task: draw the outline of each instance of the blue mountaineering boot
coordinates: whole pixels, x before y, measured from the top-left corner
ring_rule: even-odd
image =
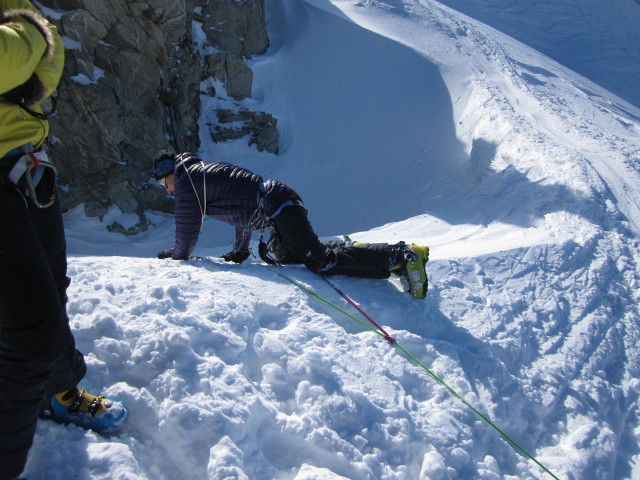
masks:
[[[109,400],[101,396],[96,396],[88,393],[83,389],[76,388],[52,396],[41,409],[40,418],[53,420],[62,424],[74,424],[88,430],[92,430],[101,435],[112,435],[117,433],[125,424],[127,417],[127,412],[122,403]]]
[[[429,248],[425,246],[419,246],[413,243],[411,247],[407,247],[413,254],[412,259],[408,260],[405,267],[410,287],[410,292],[412,296],[418,299],[423,299],[426,297],[428,288],[428,280],[425,268],[426,263],[428,262]]]

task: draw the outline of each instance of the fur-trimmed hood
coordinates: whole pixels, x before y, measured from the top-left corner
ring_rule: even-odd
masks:
[[[52,33],[45,19],[36,12],[28,9],[12,9],[0,12],[0,24],[8,23],[15,20],[20,17],[34,26],[35,26],[42,35],[46,42],[47,47],[43,56],[44,59],[51,57],[54,51],[55,46]]]
[[[46,138],[49,130],[47,119],[48,115],[43,112],[40,102],[50,96],[58,85],[64,70],[64,45],[55,25],[51,22],[28,0],[0,0],[0,60],[0,158],[13,149],[29,143],[38,148]]]
[[[19,85],[9,90],[0,93],[4,99],[12,103],[20,106],[32,115],[35,115],[29,107],[43,100],[49,94],[41,75],[40,66],[44,65],[52,59],[55,54],[57,46],[53,36],[52,25],[37,10],[28,8],[17,8],[6,8],[0,12],[0,25],[5,25],[10,23],[17,24],[29,24],[35,28],[41,36],[45,42],[45,50],[36,69],[26,81]]]

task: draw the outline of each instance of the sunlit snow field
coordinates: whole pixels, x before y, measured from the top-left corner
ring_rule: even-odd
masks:
[[[574,42],[573,66],[562,61],[569,55],[539,30],[550,14],[548,2],[504,0],[471,3],[460,13],[457,1],[381,0],[285,0],[267,3],[271,47],[249,61],[255,77],[250,107],[276,115],[282,135],[279,156],[259,152],[242,141],[215,145],[205,130],[216,106],[231,106],[231,99],[202,97],[201,157],[235,163],[287,183],[302,195],[319,236],[328,239],[346,235],[363,242],[413,242],[431,247],[429,298],[421,302],[408,296],[395,281],[333,277],[333,281],[419,360],[560,479],[640,479],[638,258],[639,207],[640,109],[624,99],[638,98],[628,82],[620,82],[614,95],[579,64],[590,53],[602,59],[599,74],[620,64],[597,54],[624,45],[630,59],[639,58],[636,26],[640,23],[640,5],[629,0],[603,12],[593,0],[566,2],[598,10],[599,24],[559,15],[571,37],[590,34],[600,42]],[[152,229],[131,238],[105,232],[105,224],[137,222],[113,208],[103,220],[86,218],[81,207],[65,215],[70,257],[69,317],[79,347],[90,366],[83,386],[126,403],[131,421],[118,437],[104,438],[77,428],[40,422],[25,474],[31,480],[220,480],[224,479],[351,480],[538,479],[551,477],[396,348],[340,312],[277,275],[283,273],[353,315],[359,315],[320,278],[301,266],[269,267],[256,258],[239,266],[216,258],[231,248],[232,228],[207,220],[195,253],[204,260],[176,261],[154,259],[159,250],[173,246],[173,217],[148,211]],[[522,35],[514,39],[495,10],[520,16]]]

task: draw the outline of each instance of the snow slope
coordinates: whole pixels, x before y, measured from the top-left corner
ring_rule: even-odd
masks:
[[[279,156],[258,153],[239,142],[215,146],[206,138],[207,98],[201,123],[202,156],[230,161],[285,181],[302,194],[318,233],[328,238],[348,233],[356,241],[414,242],[431,246],[430,293],[425,301],[413,300],[392,281],[340,278],[333,280],[411,353],[561,479],[640,479],[638,313],[640,111],[634,106],[523,43],[441,3],[412,0],[285,0],[267,3],[272,46],[265,56],[253,59],[255,106],[275,114],[284,133]],[[231,230],[206,221],[196,254],[206,259],[180,262],[154,260],[155,252],[172,244],[172,217],[149,212],[155,228],[131,239],[104,233],[103,224],[132,221],[115,210],[102,223],[74,211],[66,215],[71,277],[69,312],[74,333],[90,367],[84,386],[126,402],[132,418],[120,436],[107,439],[78,429],[41,422],[25,474],[30,480],[321,479],[552,479],[395,347],[277,274],[285,274],[357,316],[319,277],[301,267],[272,268],[257,261],[233,266],[214,258],[229,249]],[[531,8],[523,25],[535,25],[548,10]],[[601,14],[603,26],[616,17]],[[493,0],[492,10],[510,2]]]
[[[610,2],[575,0],[565,0],[561,2],[545,1],[511,0],[486,1],[480,0],[442,0],[441,3],[483,22],[519,40],[586,77],[636,106],[640,107],[640,32],[638,25],[640,21],[640,2],[633,0]]]

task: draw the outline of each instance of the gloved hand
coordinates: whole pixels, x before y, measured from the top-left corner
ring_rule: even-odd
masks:
[[[160,259],[172,258],[172,254],[173,252],[172,248],[168,249],[162,250],[157,254],[157,258]]]
[[[241,263],[245,261],[249,256],[249,252],[242,252],[232,251],[222,255],[220,258],[221,258],[228,262],[232,262],[240,264]]]

